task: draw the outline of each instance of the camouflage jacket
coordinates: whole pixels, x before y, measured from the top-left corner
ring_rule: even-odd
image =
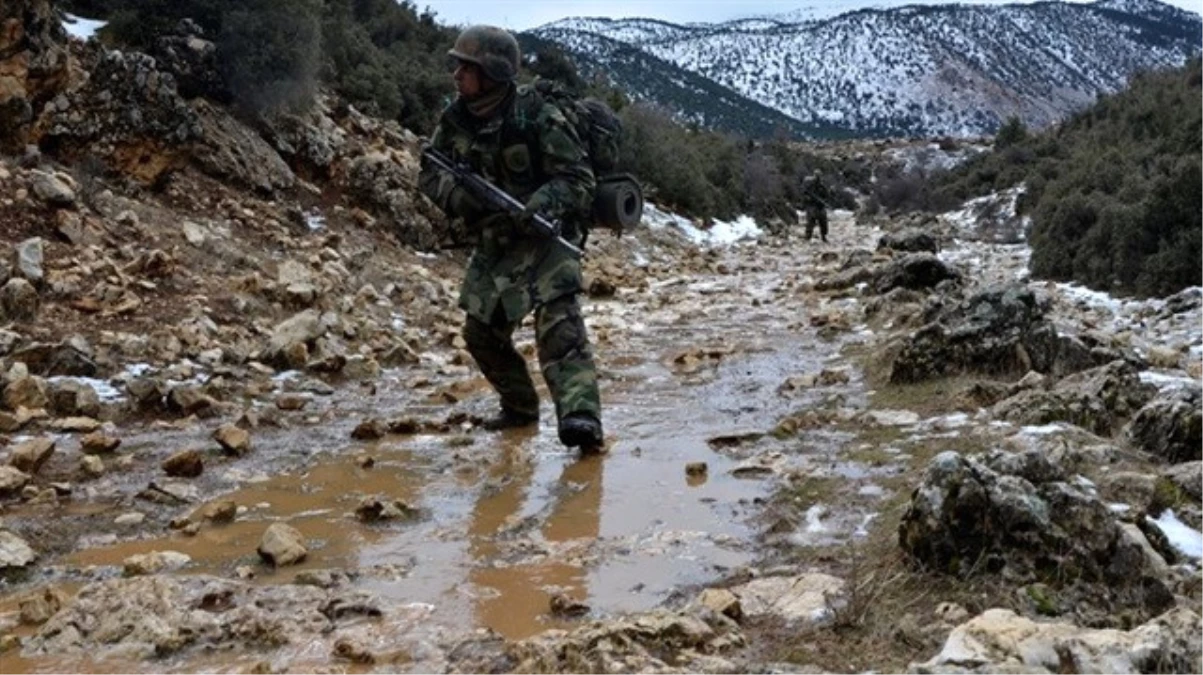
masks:
[[[823,181],[812,176],[808,176],[803,182],[802,187],[802,203],[806,209],[822,209],[826,208],[831,198],[831,193],[829,189]]]
[[[443,111],[430,145],[457,160],[467,161],[474,170],[536,211],[563,224],[563,237],[576,245],[582,243],[595,182],[581,139],[559,108],[543,99],[532,87],[519,86],[512,93],[493,117],[482,120],[471,115],[459,99]],[[502,214],[458,213],[439,197],[437,169],[424,169],[420,181],[422,190],[453,216],[466,216],[468,230],[478,237],[460,293],[460,306],[472,316],[488,323],[499,303],[510,321],[516,321],[540,304],[582,289],[580,261],[553,239],[517,226],[512,218]]]

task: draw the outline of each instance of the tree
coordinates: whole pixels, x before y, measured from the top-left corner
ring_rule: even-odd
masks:
[[[321,0],[246,0],[223,16],[223,25],[218,41],[219,68],[228,87],[240,105],[252,112],[263,113],[303,109],[312,103],[316,94],[321,56]]]

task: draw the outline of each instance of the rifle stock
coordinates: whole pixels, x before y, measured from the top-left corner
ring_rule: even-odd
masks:
[[[497,187],[475,172],[466,164],[454,162],[451,158],[431,147],[425,147],[422,151],[423,157],[436,166],[454,176],[458,184],[468,190],[472,195],[492,208],[512,214],[520,213],[525,210],[525,204],[505,191]],[[532,215],[532,222],[546,236],[551,238],[580,258],[584,251],[562,237],[559,223],[550,220],[540,214]]]

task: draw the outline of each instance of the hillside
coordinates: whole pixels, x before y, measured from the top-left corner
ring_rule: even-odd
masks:
[[[571,54],[603,71],[610,68],[610,54],[620,53],[601,37],[632,46],[817,129],[864,135],[968,136],[993,133],[1007,117],[1017,116],[1031,127],[1043,127],[1090,103],[1100,94],[1117,91],[1137,72],[1179,65],[1200,51],[1203,25],[1199,16],[1152,0],[1104,1],[1088,4],[1053,2],[996,6],[942,5],[856,11],[831,18],[792,24],[770,19],[737,21],[726,24],[681,26],[643,19],[567,19],[533,30],[533,34],[560,44]],[[678,107],[668,88],[645,87],[640,94],[689,116],[706,116],[705,110]],[[652,83],[667,78],[650,69]],[[629,87],[631,78],[619,75],[618,80]]]

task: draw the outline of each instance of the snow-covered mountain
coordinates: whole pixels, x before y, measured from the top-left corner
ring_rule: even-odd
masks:
[[[533,30],[529,36],[559,44],[587,74],[603,72],[639,97],[660,103],[686,118],[722,127],[706,104],[713,94],[703,95],[698,109],[685,106],[680,95],[683,73],[716,83],[727,89],[725,119],[739,116],[731,109],[741,96],[751,101],[762,118],[767,108],[797,122],[785,126],[814,135],[976,135],[993,132],[1008,116],[1017,115],[1033,128],[1047,125],[1095,100],[1099,94],[1119,90],[1137,71],[1175,66],[1202,51],[1203,23],[1199,15],[1153,0],[1101,0],[1091,3],[1039,2],[1033,4],[908,6],[882,9],[860,9],[829,18],[814,12],[750,18],[719,24],[675,24],[649,19],[568,18]],[[635,55],[643,59],[638,70],[630,67]]]

